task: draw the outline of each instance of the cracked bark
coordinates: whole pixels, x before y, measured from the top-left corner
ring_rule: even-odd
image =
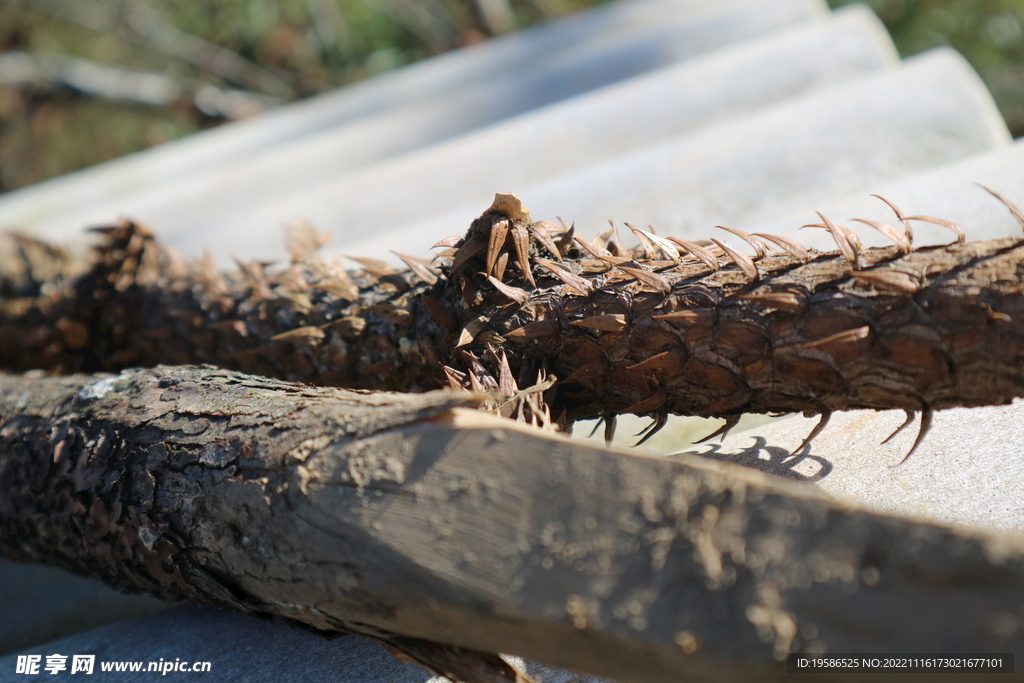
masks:
[[[825,500],[814,489],[696,458],[675,462],[594,449],[473,410],[481,397],[445,391],[410,395],[353,392],[300,385],[206,367],[162,367],[110,376],[0,377],[0,552],[15,559],[42,561],[101,578],[119,589],[285,616],[326,631],[352,630],[380,638],[424,661],[423,639],[449,644],[454,655],[433,666],[461,680],[502,680],[451,668],[469,653],[502,651],[626,681],[782,680],[788,676],[772,659],[788,651],[1019,651],[1023,648],[1024,546],[1020,539],[955,530],[859,511]]]

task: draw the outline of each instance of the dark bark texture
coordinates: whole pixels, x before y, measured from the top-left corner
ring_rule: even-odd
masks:
[[[671,242],[637,231],[643,246],[627,251],[616,238],[593,243],[547,221],[533,222],[514,197],[505,194],[432,262],[407,257],[411,269],[400,273],[368,260],[362,271],[346,272],[317,257],[315,235],[291,235],[291,264],[274,270],[252,262],[225,276],[206,264],[186,264],[159,247],[146,230],[131,223],[108,229],[90,270],[36,295],[5,297],[0,315],[0,359],[11,370],[99,371],[162,363],[207,363],[294,381],[377,390],[422,391],[449,385],[494,392],[509,399],[551,375],[558,381],[533,402],[511,402],[502,413],[544,424],[548,411],[565,428],[580,419],[634,413],[659,417],[675,414],[730,418],[746,412],[801,412],[812,414],[857,408],[923,410],[1005,403],[1024,394],[1024,239],[1001,239],[911,250],[905,233],[885,225],[897,246],[864,250],[847,229],[827,223],[841,249],[832,253],[806,252],[796,244],[767,254],[764,240],[752,239],[761,257],[755,262],[729,247]]]
[[[596,449],[473,410],[482,397],[463,393],[381,394],[304,386],[212,368],[162,367],[114,376],[0,377],[0,552],[17,559],[43,561],[102,578],[117,588],[289,617],[326,631],[350,630],[376,636],[453,678],[472,681],[515,680],[476,651],[503,651],[628,681],[783,681],[792,678],[775,659],[788,651],[873,652],[1001,652],[1023,650],[1024,548],[1019,539],[975,534],[850,509],[821,498],[813,489],[697,458],[674,462]],[[440,652],[421,638],[448,643]]]

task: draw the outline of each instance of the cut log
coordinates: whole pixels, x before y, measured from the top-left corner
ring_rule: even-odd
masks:
[[[0,387],[0,552],[15,559],[45,562],[101,578],[116,588],[288,617],[328,632],[346,630],[373,635],[416,657],[426,640],[448,645],[446,652],[504,652],[625,681],[734,681],[783,679],[786,652],[1001,652],[1024,650],[1024,539],[957,530],[860,511],[829,501],[812,488],[695,457],[676,462],[596,449],[474,410],[481,397],[465,393],[383,394],[310,387],[204,367],[160,367],[112,376],[1,377]]]

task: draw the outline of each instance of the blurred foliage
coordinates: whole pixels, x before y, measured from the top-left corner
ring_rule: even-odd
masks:
[[[189,95],[211,85],[223,91],[241,90],[275,103],[312,95],[457,47],[483,40],[496,32],[527,26],[592,5],[604,0],[413,0],[0,0],[0,61],[4,54],[59,55],[167,77]],[[13,86],[0,81],[0,193],[182,136],[227,120],[223,113],[196,105],[202,98],[183,97],[171,106],[157,107],[136,102],[103,100],[66,88]],[[509,9],[508,15],[486,15],[486,8]],[[213,45],[224,49],[220,55],[205,55]]]
[[[504,31],[519,28],[596,4],[605,0],[0,0],[0,76],[5,54],[55,55],[157,75],[174,84],[182,95],[164,106],[90,96],[69,88],[0,84],[0,193],[200,130],[273,104],[316,94]],[[886,23],[903,57],[940,45],[952,45],[969,59],[992,91],[1015,136],[1024,134],[1024,0],[865,0]],[[245,106],[230,111],[203,105],[202,89],[216,93],[245,93]],[[851,0],[829,0],[834,7]]]

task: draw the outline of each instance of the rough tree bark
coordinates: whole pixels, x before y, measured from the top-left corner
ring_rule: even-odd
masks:
[[[1024,543],[1019,539],[977,534],[863,512],[826,501],[812,489],[699,458],[674,462],[595,449],[471,409],[481,397],[445,391],[414,395],[359,393],[293,384],[206,367],[162,367],[114,376],[0,377],[0,552],[17,559],[44,561],[100,577],[115,587],[289,617],[327,631],[353,630],[383,639],[441,669],[475,651],[504,651],[629,682],[789,680],[774,658],[795,651],[1021,651],[1024,641],[1018,618],[1024,610]],[[502,680],[485,666],[487,679],[478,670],[446,672],[463,680]],[[441,665],[421,638],[451,644]]]
[[[533,222],[514,196],[500,194],[492,207],[432,263],[406,257],[411,269],[400,274],[369,260],[362,271],[347,273],[315,256],[315,236],[292,237],[292,265],[272,272],[260,264],[241,264],[238,274],[221,275],[208,264],[188,265],[158,247],[147,230],[129,223],[109,230],[91,269],[38,296],[6,297],[0,316],[0,356],[9,369],[108,370],[161,363],[207,363],[289,380],[376,390],[421,391],[451,385],[501,392],[506,398],[552,374],[558,382],[544,393],[544,406],[566,428],[579,419],[634,413],[661,418],[670,413],[734,419],[746,412],[823,414],[857,408],[921,410],[1006,403],[1024,393],[1024,268],[1024,239],[1002,239],[912,250],[906,233],[883,225],[897,246],[864,250],[849,230],[826,222],[842,249],[822,254],[776,239],[788,252],[765,255],[764,242],[747,235],[762,256],[756,263],[726,245],[711,249],[637,232],[645,245],[628,253],[615,241],[594,244],[546,221]]]

